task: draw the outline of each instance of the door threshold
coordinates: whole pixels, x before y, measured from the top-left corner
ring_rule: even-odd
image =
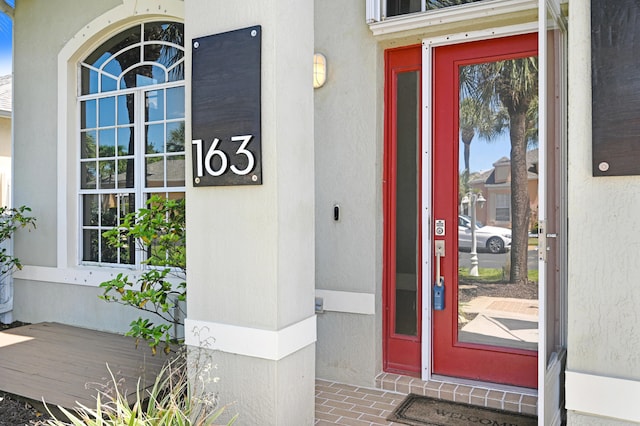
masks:
[[[418,378],[391,373],[382,372],[376,378],[376,388],[383,390],[406,394],[411,393],[444,400],[464,403],[489,408],[531,415],[537,415],[537,403],[538,399],[537,390],[498,384],[447,377],[437,376],[428,381],[424,381]]]

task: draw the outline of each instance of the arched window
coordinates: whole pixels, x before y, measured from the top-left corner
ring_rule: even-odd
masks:
[[[85,58],[80,64],[78,101],[80,114],[79,145],[79,197],[81,216],[81,262],[86,263],[139,265],[142,259],[137,259],[132,243],[129,250],[115,250],[107,246],[102,236],[103,232],[119,225],[123,216],[143,206],[152,194],[160,194],[172,198],[183,198],[185,187],[185,153],[184,130],[185,123],[184,78],[184,24],[172,22],[147,22],[132,27],[112,37]]]

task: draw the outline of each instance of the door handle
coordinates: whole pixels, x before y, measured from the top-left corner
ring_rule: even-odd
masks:
[[[436,240],[435,243],[436,265],[436,278],[435,282],[433,286],[433,306],[434,310],[445,310],[445,295],[444,278],[441,273],[441,260],[445,255],[445,240]]]
[[[441,273],[441,258],[445,256],[445,240],[435,240],[436,264],[436,285],[440,286],[444,286],[444,278]]]

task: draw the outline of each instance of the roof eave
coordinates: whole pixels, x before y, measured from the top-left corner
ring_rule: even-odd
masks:
[[[14,8],[7,3],[6,0],[0,0],[0,12],[4,13],[8,16],[13,20],[14,16]]]

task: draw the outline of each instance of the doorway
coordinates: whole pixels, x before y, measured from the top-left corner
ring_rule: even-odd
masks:
[[[537,122],[537,34],[527,34],[432,48],[433,57],[429,75],[423,76],[422,45],[386,50],[385,55],[384,273],[384,322],[383,357],[385,371],[419,376],[428,362],[431,374],[536,388],[537,383],[538,302],[537,213],[538,175],[536,142]],[[527,81],[517,77],[511,86],[535,84],[527,90],[535,94],[526,105],[512,105],[498,89],[505,90],[508,73],[531,72]],[[431,147],[423,147],[421,95],[425,84],[432,84]],[[434,311],[424,311],[422,301],[429,298]],[[430,150],[431,164],[423,164],[424,152]],[[425,223],[422,209],[432,208]],[[421,353],[423,347],[430,347],[430,354]],[[422,315],[429,315],[430,321],[422,322]],[[429,330],[422,330],[422,323],[430,324]],[[430,344],[423,345],[423,340],[431,337]]]
[[[434,233],[434,247],[445,246],[445,255],[432,259],[441,275],[432,279],[444,281],[444,307],[433,311],[433,353],[432,370],[434,374],[535,388],[537,384],[538,304],[538,260],[537,225],[538,185],[537,109],[538,85],[537,33],[437,47],[433,52],[434,89],[433,94],[433,217],[449,225],[443,234]]]

